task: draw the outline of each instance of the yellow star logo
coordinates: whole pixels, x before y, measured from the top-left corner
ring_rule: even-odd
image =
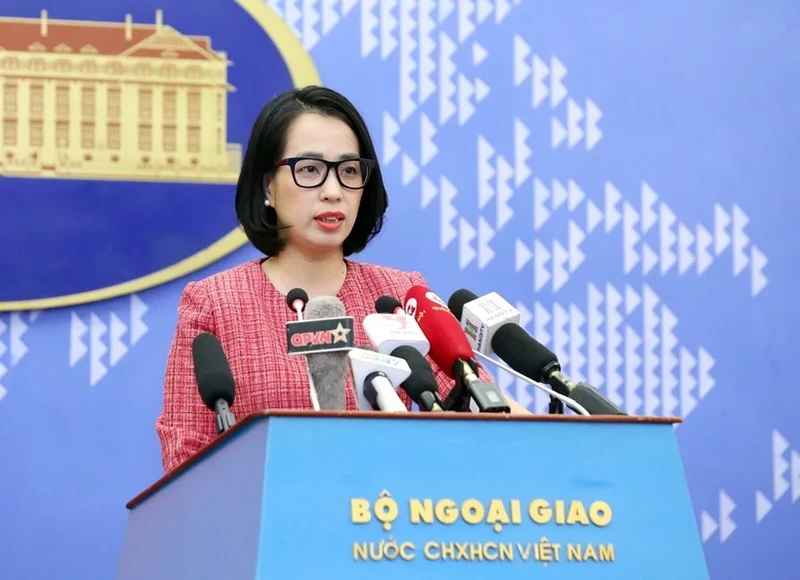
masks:
[[[347,342],[347,336],[351,329],[345,329],[340,322],[336,329],[332,330],[331,332],[334,338],[334,343],[341,341],[342,342]]]

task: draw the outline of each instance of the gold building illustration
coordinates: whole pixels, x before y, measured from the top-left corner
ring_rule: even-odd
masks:
[[[162,10],[157,10],[154,24],[135,24],[129,14],[121,23],[61,20],[51,19],[44,9],[40,18],[0,18],[0,176],[228,183],[237,180],[241,162],[241,144],[227,144],[227,94],[235,89],[227,83],[227,69],[231,64],[224,52],[212,50],[210,37],[184,35],[164,23]]]

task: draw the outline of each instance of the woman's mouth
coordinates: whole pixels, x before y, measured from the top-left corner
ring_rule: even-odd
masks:
[[[333,231],[339,228],[343,224],[345,217],[342,212],[325,212],[314,217],[316,223],[323,229],[327,231]]]

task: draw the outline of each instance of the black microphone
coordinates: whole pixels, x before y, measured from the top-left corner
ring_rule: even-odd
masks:
[[[303,320],[303,312],[307,303],[308,303],[309,299],[308,295],[305,290],[298,288],[293,288],[286,296],[288,306],[293,311],[297,313],[297,320]]]
[[[192,345],[192,351],[195,375],[199,393],[205,405],[216,413],[215,423],[218,435],[235,425],[235,418],[230,409],[234,402],[235,396],[235,385],[227,358],[217,337],[209,333],[201,333],[194,338]]]
[[[391,355],[403,359],[408,363],[411,373],[400,386],[417,405],[422,410],[439,412],[444,411],[444,404],[438,393],[438,386],[429,363],[418,350],[410,346],[399,346],[392,351]]]
[[[448,306],[459,321],[473,349],[486,356],[491,356],[494,352],[492,345],[492,339],[497,329],[507,324],[519,324],[521,315],[519,311],[495,292],[479,297],[467,289],[460,289],[453,293],[448,302]],[[564,405],[560,398],[550,395],[549,414],[564,414]]]
[[[597,391],[594,387],[582,382],[577,384],[563,374],[556,355],[526,332],[520,325],[512,322],[501,323],[496,325],[491,322],[492,313],[484,314],[476,310],[474,317],[470,322],[470,326],[485,332],[492,351],[496,354],[514,370],[536,382],[550,385],[558,393],[568,397],[583,406],[590,415],[626,415],[623,411]],[[455,292],[448,302],[448,306],[457,318],[464,324],[464,309],[471,301],[484,300],[465,288]],[[482,350],[487,350],[485,345]]]
[[[376,312],[384,314],[393,314],[404,313],[402,303],[397,299],[393,297],[384,295],[378,298],[375,303],[375,308]]]

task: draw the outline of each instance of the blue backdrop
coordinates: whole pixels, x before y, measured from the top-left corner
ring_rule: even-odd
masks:
[[[276,0],[268,5],[309,51],[323,83],[347,94],[364,113],[377,144],[391,200],[385,231],[358,259],[421,272],[444,299],[461,286],[480,294],[494,289],[522,310],[525,328],[558,354],[571,377],[591,382],[631,414],[682,416],[677,434],[712,579],[793,578],[800,564],[800,552],[791,546],[800,531],[800,427],[796,419],[800,312],[793,297],[800,289],[800,240],[793,222],[800,213],[800,144],[800,12],[796,3],[704,2],[643,3],[578,1],[568,4],[529,0]],[[126,519],[124,503],[162,474],[154,422],[159,411],[165,359],[175,326],[178,295],[186,283],[257,255],[245,247],[190,275],[132,295],[64,308],[0,313],[0,555],[8,578],[110,578],[114,571]],[[233,0],[208,0],[208,14],[148,1],[135,3],[147,22],[158,7],[190,33],[213,35],[215,48],[234,52],[232,69],[257,71],[231,81],[239,91],[228,96],[231,142],[243,143],[257,109],[280,88],[258,80],[274,74],[255,48],[263,39]],[[51,212],[63,211],[47,192],[67,182],[0,178],[1,265],[47,263],[59,248],[15,245],[15,239],[35,215],[40,229]],[[179,234],[205,245],[208,193],[189,201],[176,192],[181,217],[197,229]],[[544,412],[547,400],[501,371],[497,383],[533,411]],[[215,186],[214,229],[233,222],[233,185]],[[100,14],[93,3],[83,0],[58,17],[123,21],[125,8]],[[40,10],[1,0],[0,16],[36,16]],[[18,200],[20,181],[40,191],[38,208]],[[135,268],[120,249],[119,276]],[[16,280],[0,277],[1,302]],[[187,255],[178,238],[169,261]],[[147,191],[129,186],[120,203]]]

